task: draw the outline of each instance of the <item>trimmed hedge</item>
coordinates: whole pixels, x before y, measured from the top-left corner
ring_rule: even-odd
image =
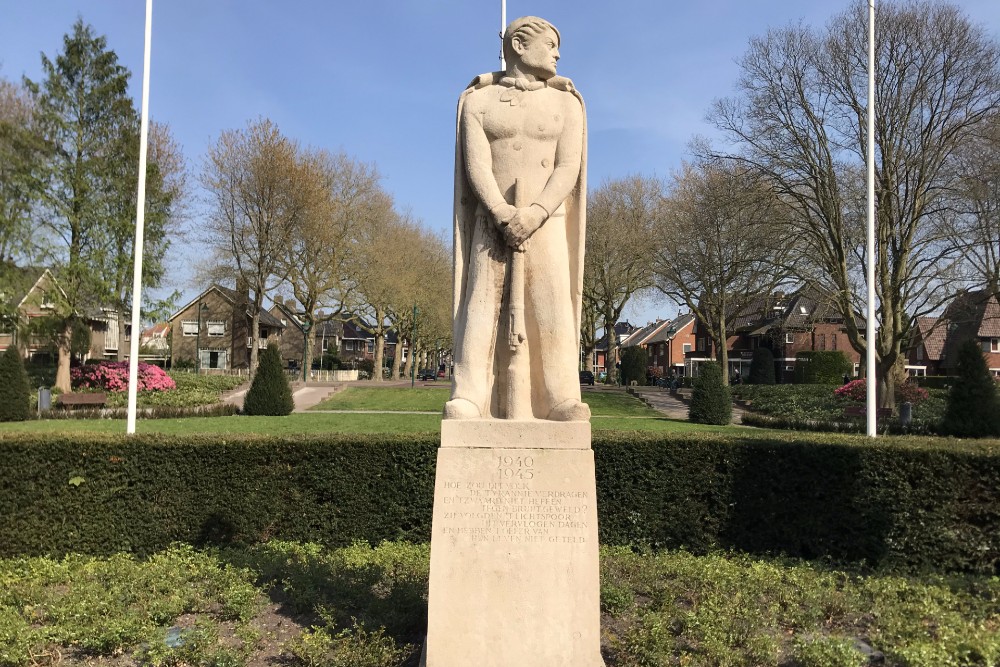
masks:
[[[1000,443],[886,437],[873,442],[858,437],[829,434],[681,434],[597,433],[595,439],[600,537],[603,543],[689,548],[697,553],[720,547],[747,551],[943,571],[1000,572]],[[437,435],[173,438],[162,436],[63,436],[48,434],[19,434],[0,438],[0,555],[131,552],[148,555],[178,541],[197,544],[252,543],[274,538],[343,546],[359,539],[375,543],[388,539],[426,542],[430,536]]]
[[[730,389],[728,385],[723,384],[721,366],[716,362],[709,361],[702,363],[699,367],[699,375],[693,379],[693,389],[689,412],[689,421],[696,423],[723,425],[730,424],[732,417],[732,399]]]
[[[759,347],[753,351],[747,383],[757,385],[775,385],[775,366],[773,353],[770,349],[763,347]]]
[[[250,387],[244,398],[243,413],[249,415],[286,416],[294,410],[294,403],[289,381],[282,368],[280,354],[275,343],[270,343],[260,356],[258,368]]]
[[[0,421],[25,421],[31,416],[30,405],[30,390],[28,378],[20,352],[15,345],[9,345],[5,352],[0,355]]]

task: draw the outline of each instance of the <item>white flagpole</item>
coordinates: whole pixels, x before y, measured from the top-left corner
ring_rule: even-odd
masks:
[[[877,436],[876,373],[875,336],[875,255],[876,251],[875,234],[875,203],[874,172],[875,150],[874,128],[875,106],[875,0],[869,0],[869,36],[867,122],[868,143],[867,150],[867,315],[866,344],[866,381],[867,435],[872,438]]]
[[[140,312],[141,299],[145,196],[148,131],[148,108],[151,38],[152,0],[146,0],[143,76],[141,111],[140,144],[138,177],[134,271],[133,282],[129,376],[127,434],[134,434],[136,425],[137,383],[139,344],[141,335]]]
[[[506,71],[506,66],[503,51],[503,34],[507,24],[506,17],[506,0],[501,0],[501,21],[500,34],[501,40],[500,63],[500,67],[501,71]]]

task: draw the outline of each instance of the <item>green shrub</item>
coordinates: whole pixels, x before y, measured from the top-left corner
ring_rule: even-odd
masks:
[[[271,343],[261,355],[257,372],[244,400],[243,412],[248,415],[281,416],[290,414],[294,408],[294,404],[291,390],[288,380],[282,368],[280,354],[276,345]]]
[[[949,393],[947,407],[941,426],[943,433],[959,437],[1000,437],[1000,401],[995,384],[978,343],[973,339],[962,344],[958,349],[957,370],[957,378]]]
[[[694,378],[692,398],[689,410],[689,420],[696,423],[728,425],[732,417],[732,405],[729,387],[723,384],[720,366],[715,362],[704,362],[699,367],[698,376]]]
[[[15,345],[10,345],[0,357],[0,421],[24,421],[30,417],[30,387],[21,355]]]
[[[804,351],[796,354],[794,381],[801,384],[841,384],[845,375],[850,375],[853,371],[853,365],[842,351]]]
[[[770,349],[763,347],[759,347],[753,351],[749,373],[747,380],[747,384],[764,385],[771,385],[775,384],[775,370],[773,353]]]
[[[910,379],[921,387],[931,389],[948,389],[955,384],[957,378],[953,376],[918,376]]]
[[[639,386],[645,386],[647,383],[647,362],[648,354],[646,349],[638,346],[623,348],[621,351],[621,366],[620,370],[624,386],[630,386],[633,381]]]
[[[656,434],[598,432],[594,438],[599,537],[602,544],[670,548],[684,546],[699,554],[718,548],[767,553],[943,571],[998,572],[1000,563],[1000,443],[885,437],[873,442],[859,436],[790,433]],[[250,435],[200,437],[68,435],[46,434],[8,434],[0,440],[0,556],[34,554],[156,552],[175,542],[198,544],[256,543],[278,539],[346,546],[360,539],[375,545],[385,540],[429,540],[438,434],[261,437]],[[313,589],[325,576],[321,571],[298,586]]]

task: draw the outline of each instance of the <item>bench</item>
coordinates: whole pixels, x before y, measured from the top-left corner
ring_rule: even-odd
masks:
[[[843,411],[843,417],[853,417],[858,418],[866,416],[867,412],[866,406],[846,406]],[[877,419],[892,417],[892,410],[889,408],[877,408],[876,415]]]
[[[56,401],[56,405],[67,409],[77,407],[82,407],[103,408],[107,401],[107,394],[102,392],[86,393],[64,393],[57,396]]]

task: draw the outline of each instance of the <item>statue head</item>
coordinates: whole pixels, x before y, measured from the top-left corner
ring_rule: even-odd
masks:
[[[503,42],[503,53],[509,73],[514,71],[532,75],[539,80],[546,80],[556,75],[556,62],[560,58],[558,49],[561,39],[559,31],[549,22],[538,17],[528,16],[516,19],[509,24],[504,33]]]

